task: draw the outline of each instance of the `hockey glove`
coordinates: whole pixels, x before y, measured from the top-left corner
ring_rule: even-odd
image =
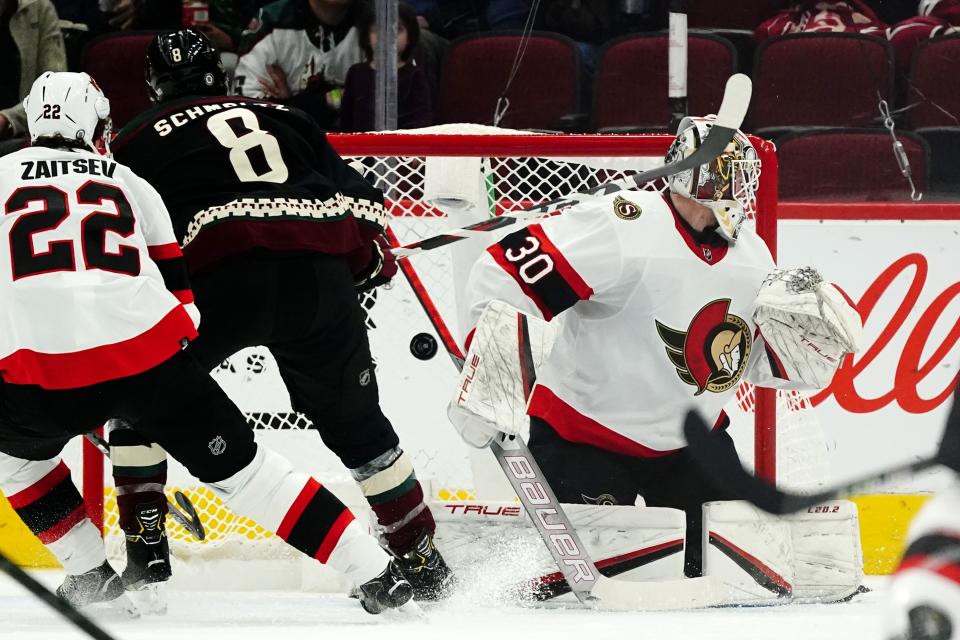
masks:
[[[387,239],[384,235],[377,235],[371,246],[371,259],[367,266],[354,276],[357,292],[365,292],[387,283],[394,277],[398,270],[398,266]]]
[[[761,287],[754,309],[753,317],[766,343],[778,356],[789,379],[817,389],[822,388],[829,384],[844,355],[859,351],[862,334],[862,322],[857,310],[850,304],[836,286],[824,281],[816,270],[807,267],[793,270],[778,270],[767,276]]]

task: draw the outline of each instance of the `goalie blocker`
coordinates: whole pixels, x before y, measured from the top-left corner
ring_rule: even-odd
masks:
[[[774,604],[786,602],[833,602],[856,593],[863,575],[856,506],[847,501],[836,501],[809,508],[807,512],[779,518],[765,514],[743,501],[716,501],[703,505],[702,540],[691,540],[689,528],[685,537],[682,525],[675,533],[688,544],[702,545],[705,576],[714,576],[725,586],[722,604]],[[523,314],[501,301],[489,302],[474,332],[456,392],[448,408],[448,416],[466,442],[476,447],[485,447],[500,433],[523,436],[529,423],[525,403],[529,393],[528,368],[516,356],[528,350],[518,348],[518,340],[529,340],[532,363],[539,367],[549,355],[556,335],[552,325],[528,316],[524,324],[519,321]],[[623,549],[602,548],[603,536],[590,529],[580,530],[605,576],[623,553]],[[644,510],[653,516],[664,509],[598,505],[597,509],[637,510],[635,515],[620,521],[636,532],[638,540],[644,539],[642,521]],[[630,579],[663,579],[663,561],[655,564],[653,573],[633,568]],[[563,502],[563,481],[554,481],[555,489]],[[805,326],[806,318],[793,318],[795,326]],[[602,505],[604,496],[591,496]],[[523,324],[529,328],[526,334],[519,329]],[[573,518],[579,530],[582,519]],[[796,366],[792,371],[809,371]]]

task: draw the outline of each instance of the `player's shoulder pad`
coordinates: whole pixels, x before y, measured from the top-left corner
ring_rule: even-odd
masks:
[[[632,226],[645,223],[652,217],[657,217],[659,213],[669,210],[660,193],[654,191],[640,190],[622,190],[599,197],[591,206],[591,210],[595,213],[602,214],[615,223],[628,223]]]

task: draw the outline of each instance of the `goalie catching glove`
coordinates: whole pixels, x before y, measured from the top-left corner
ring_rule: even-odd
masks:
[[[541,319],[529,316],[498,300],[493,300],[486,306],[475,329],[454,396],[448,407],[448,417],[466,443],[478,448],[487,447],[498,434],[517,435],[522,433],[529,424],[526,409],[535,371],[548,356],[556,336],[556,328]]]
[[[836,286],[824,281],[817,271],[809,267],[790,270],[778,270],[768,275],[761,286],[754,308],[753,317],[767,345],[777,356],[784,378],[818,390],[829,384],[844,355],[859,351],[862,335],[862,321],[857,311]]]

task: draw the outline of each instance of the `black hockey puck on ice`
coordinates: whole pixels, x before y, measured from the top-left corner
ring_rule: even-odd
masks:
[[[413,356],[421,360],[428,360],[432,358],[436,355],[438,348],[437,340],[431,335],[427,333],[418,333],[412,339],[410,345],[410,350]]]

